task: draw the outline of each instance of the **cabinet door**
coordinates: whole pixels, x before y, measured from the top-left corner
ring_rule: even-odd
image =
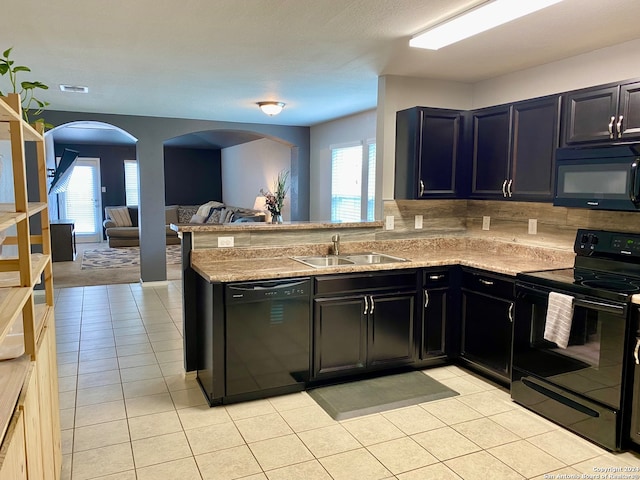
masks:
[[[423,290],[424,299],[423,308],[423,324],[421,344],[421,359],[444,356],[446,353],[446,325],[448,310],[447,306],[449,295],[449,288],[432,288]]]
[[[459,143],[461,116],[459,112],[455,112],[432,109],[423,109],[422,113],[420,150],[419,161],[419,198],[438,197],[454,197],[456,193],[456,171],[459,148]]]
[[[612,87],[588,89],[566,94],[563,108],[564,144],[570,145],[593,142],[609,141],[613,139],[618,102],[619,86]]]
[[[396,113],[395,199],[443,198],[452,198],[456,196],[456,172],[458,165],[462,113],[454,110],[415,107]]]
[[[485,109],[474,112],[472,116],[473,130],[472,183],[471,196],[478,198],[492,198],[505,196],[509,169],[510,114],[511,110],[508,105],[494,108]]]
[[[511,171],[509,179],[513,182],[508,190],[516,200],[528,200],[551,201],[553,197],[555,169],[555,151],[558,146],[559,138],[558,121],[560,96],[555,96],[550,98],[517,103],[513,105],[513,135],[511,153]]]
[[[363,296],[346,298],[314,299],[314,372],[316,376],[344,373],[364,368],[366,364],[366,323],[365,304]]]
[[[414,331],[415,291],[410,293],[383,295],[375,295],[369,296],[368,306],[369,318],[368,350],[367,359],[368,366],[399,365],[413,362],[415,358]]]
[[[640,139],[640,82],[620,86],[620,103],[618,115],[618,121],[621,114],[622,116],[621,128],[618,133],[622,140]]]
[[[23,396],[19,402],[19,407],[22,411],[24,417],[25,433],[25,448],[27,460],[27,476],[31,479],[41,479],[45,478],[44,473],[42,453],[42,444],[39,389],[37,372],[33,371],[30,374],[30,379]]]
[[[506,300],[463,289],[462,294],[462,334],[461,357],[486,368],[507,379],[510,375],[510,357],[512,338],[512,321],[513,301]]]

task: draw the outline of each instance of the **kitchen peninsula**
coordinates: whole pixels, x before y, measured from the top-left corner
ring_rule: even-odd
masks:
[[[343,377],[399,367],[421,367],[458,358],[460,337],[460,282],[464,275],[491,284],[505,282],[512,287],[515,274],[524,271],[569,267],[573,264],[574,254],[571,248],[547,248],[475,236],[466,232],[407,239],[382,239],[383,222],[345,223],[317,223],[301,222],[288,224],[236,225],[172,225],[182,237],[183,258],[185,371],[198,371],[198,377],[211,405],[283,393],[319,382],[331,382]],[[248,321],[239,326],[235,322],[251,313],[250,307],[229,314],[235,303],[232,287],[238,286],[245,291],[247,282],[262,282],[257,289],[284,285],[284,296],[298,298],[294,312],[305,319],[288,333],[290,342],[270,347],[282,349],[304,340],[305,346],[289,352],[301,369],[289,372],[294,379],[287,386],[271,389],[273,377],[262,387],[270,359],[262,357],[261,365],[266,370],[257,374],[245,359],[248,349],[260,358],[253,332],[280,327],[272,312],[289,307],[275,292],[262,316],[271,317],[271,324],[259,326]],[[291,257],[332,255],[332,236],[340,234],[340,257],[363,252],[375,252],[407,260],[393,263],[343,264],[314,268]],[[346,338],[356,351],[327,351],[327,347]],[[428,302],[441,291],[446,291],[437,314],[431,311],[439,302]],[[254,389],[238,386],[249,377],[254,383]],[[489,361],[487,371],[504,374]],[[371,339],[368,332],[376,328],[383,333]],[[236,335],[237,346],[231,344],[228,334]],[[251,295],[235,292],[237,297]],[[289,310],[284,310],[283,323]],[[233,248],[218,246],[231,244]]]

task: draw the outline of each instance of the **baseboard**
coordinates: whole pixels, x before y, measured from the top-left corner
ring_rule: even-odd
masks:
[[[165,286],[169,284],[169,280],[159,281],[154,281],[144,282],[141,278],[139,282],[140,283],[142,287],[152,287]]]

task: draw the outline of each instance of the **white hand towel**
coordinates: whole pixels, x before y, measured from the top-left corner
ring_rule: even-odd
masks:
[[[574,297],[556,292],[550,292],[548,302],[548,306],[544,334],[544,339],[555,343],[561,348],[567,348],[570,334],[573,314],[574,301]]]

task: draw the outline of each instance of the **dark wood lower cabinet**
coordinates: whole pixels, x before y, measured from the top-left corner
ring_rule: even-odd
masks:
[[[314,301],[314,371],[315,376],[363,369],[366,364],[366,339],[367,317],[364,313],[364,297],[352,297],[350,298],[318,299]]]
[[[463,281],[461,293],[462,304],[461,319],[461,326],[462,334],[460,358],[478,367],[484,372],[501,380],[509,381],[511,372],[511,354],[514,300],[513,292],[514,282],[509,279],[499,277],[479,271],[463,272]]]
[[[413,363],[416,358],[414,334],[417,271],[405,271],[391,273],[317,278],[316,296],[314,300],[313,373],[314,378],[334,377],[377,369],[396,367]],[[349,295],[349,291],[359,292]]]

